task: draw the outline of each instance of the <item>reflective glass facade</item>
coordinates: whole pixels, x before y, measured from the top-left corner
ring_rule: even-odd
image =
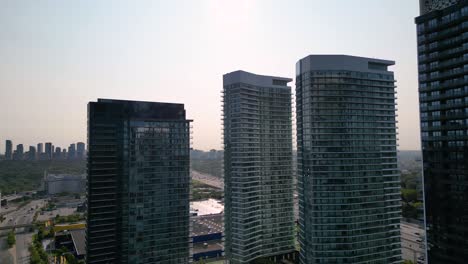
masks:
[[[394,75],[386,69],[394,62],[339,55],[311,55],[299,61],[296,68],[296,87],[299,209],[300,233],[300,260],[301,264],[324,263],[401,263],[400,232],[401,205],[400,186],[400,177],[397,164]]]
[[[292,161],[291,93],[291,89],[286,85],[292,79],[257,75],[240,71],[223,75],[223,91],[224,141],[225,223],[225,250],[227,258],[232,264],[249,263],[258,258],[290,253],[294,250],[293,186]]]
[[[98,102],[91,102],[88,106],[88,174],[87,263],[146,263],[177,264],[190,262],[189,233],[190,229],[189,216],[189,198],[190,194],[189,151],[190,147],[189,120],[186,120],[184,106],[180,104],[155,103],[98,99]]]
[[[425,215],[427,234],[428,263],[467,263],[468,257],[468,82],[468,1],[464,0],[440,10],[433,10],[416,18],[418,42],[419,91],[422,149],[423,151]]]

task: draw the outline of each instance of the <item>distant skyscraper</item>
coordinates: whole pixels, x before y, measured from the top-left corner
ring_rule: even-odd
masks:
[[[74,144],[70,144],[70,146],[68,148],[68,159],[75,159],[76,157],[76,145]]]
[[[53,155],[55,159],[61,159],[62,157],[62,151],[60,147],[55,147],[55,150],[54,155]]]
[[[292,80],[287,78],[258,75],[242,71],[237,71],[223,75],[224,111],[224,139],[225,225],[225,253],[232,264],[250,263],[254,260],[262,257],[281,256],[286,256],[294,251],[293,178],[292,165],[291,89],[287,84]]]
[[[12,157],[13,153],[13,145],[11,140],[6,140],[5,155],[5,159],[8,160],[12,160],[13,156]]]
[[[85,143],[81,142],[78,142],[77,145],[77,158],[79,159],[83,159],[85,156],[86,155],[85,150]]]
[[[296,66],[297,143],[298,149],[298,177],[300,232],[300,259],[302,264],[319,263],[401,263],[400,227],[401,209],[400,178],[397,163],[394,74],[386,69],[395,63],[393,61],[338,55],[312,55],[300,60]]]
[[[425,219],[426,223],[428,258],[430,264],[448,263],[455,264],[467,263],[468,259],[468,111],[468,0],[460,1],[421,1],[421,15],[416,18],[418,41],[419,87],[420,113],[424,176]]]
[[[37,146],[37,151],[38,155],[42,154],[43,152],[43,143],[38,143]]]
[[[15,155],[14,159],[17,160],[23,160],[24,156],[24,149],[23,144],[18,144],[16,148]]]
[[[36,160],[36,148],[34,146],[30,146],[29,149],[28,156],[28,160]]]
[[[51,159],[52,158],[52,154],[53,150],[52,144],[53,143],[47,142],[45,144],[45,149],[46,157],[47,159]]]
[[[28,159],[31,160],[36,160],[36,148],[32,146],[29,146]]]
[[[190,173],[189,169],[190,125],[186,118],[183,104],[158,103],[101,99],[96,102],[90,102],[88,106],[88,178],[87,253],[87,263],[190,263],[189,231],[189,197]]]

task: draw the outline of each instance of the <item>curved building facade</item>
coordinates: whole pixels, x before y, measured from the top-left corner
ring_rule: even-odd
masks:
[[[300,235],[300,259],[302,264],[323,263],[401,263],[400,232],[401,205],[400,188],[400,177],[397,165],[397,148],[395,112],[395,82],[393,73],[387,68],[395,63],[391,61],[339,55],[311,55],[299,61],[296,66],[297,133],[298,157],[298,180]]]
[[[447,263],[456,264],[467,263],[468,259],[468,106],[468,0],[460,0],[436,10],[431,10],[416,18],[417,31],[419,83],[419,95],[421,138],[423,159],[425,222],[426,226],[428,264],[443,264]]]
[[[292,158],[291,92],[291,88],[287,84],[292,79],[258,75],[242,71],[237,71],[223,75],[223,83],[224,105],[223,109],[224,121],[224,144],[225,152],[224,156],[225,208],[225,252],[228,260],[233,264],[250,263],[259,258],[268,258],[280,255],[286,255],[294,251],[293,185]]]

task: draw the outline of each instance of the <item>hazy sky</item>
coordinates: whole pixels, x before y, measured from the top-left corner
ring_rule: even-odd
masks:
[[[88,101],[106,98],[184,103],[189,117],[194,120],[193,147],[201,149],[221,148],[221,104],[222,74],[240,69],[260,74],[294,77],[296,61],[310,54],[345,54],[396,60],[395,70],[398,88],[399,149],[416,149],[420,148],[417,90],[417,61],[414,17],[418,15],[418,1],[398,0],[260,0],[256,1],[232,0],[102,1],[41,1],[1,0],[0,8],[0,152],[4,153],[5,139],[12,139],[14,144],[23,143],[27,146],[39,142],[51,141],[58,146],[68,146],[70,142],[86,141],[86,106]]]

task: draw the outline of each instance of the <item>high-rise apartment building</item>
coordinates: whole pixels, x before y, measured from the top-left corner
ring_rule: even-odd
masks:
[[[68,159],[75,159],[76,157],[76,145],[74,144],[70,144],[70,146],[68,148]]]
[[[19,144],[16,146],[16,150],[14,154],[14,159],[17,160],[23,160],[24,156],[24,148],[23,144]]]
[[[29,148],[28,155],[28,160],[36,160],[36,148],[34,146],[30,146]]]
[[[53,158],[56,159],[61,159],[62,157],[62,149],[59,147],[55,147],[55,151],[53,155]]]
[[[296,63],[296,86],[299,212],[300,232],[299,236],[300,248],[300,264],[321,263],[401,263],[400,229],[401,209],[400,178],[397,163],[395,88],[394,73],[388,70],[388,66],[395,65],[393,61],[341,55],[309,55]]]
[[[292,80],[287,78],[258,75],[242,71],[236,71],[223,76],[224,151],[225,215],[225,250],[227,258],[232,264],[248,263],[259,258],[267,258],[276,256],[280,258],[287,257],[294,249],[293,181],[292,164],[291,88],[287,84]]]
[[[87,200],[88,204],[87,223],[87,263],[152,263],[165,264],[190,263],[189,187],[190,183],[189,158],[190,140],[190,120],[187,120],[183,104],[158,103],[104,99],[88,103],[88,179]]]
[[[43,143],[38,143],[37,146],[37,154],[39,155],[43,153]]]
[[[77,146],[76,156],[78,159],[82,159],[86,156],[85,147],[85,143],[81,142],[79,142],[75,145]]]
[[[46,142],[45,145],[45,153],[46,159],[52,159],[53,149],[52,143],[48,142]]]
[[[429,263],[467,263],[468,257],[468,117],[468,1],[464,0],[456,1],[420,1],[421,13],[416,19],[417,29],[419,77],[419,94],[422,150],[423,154],[425,213],[428,257]]]
[[[5,159],[8,160],[12,160],[13,156],[13,145],[11,140],[6,140],[5,145]]]

